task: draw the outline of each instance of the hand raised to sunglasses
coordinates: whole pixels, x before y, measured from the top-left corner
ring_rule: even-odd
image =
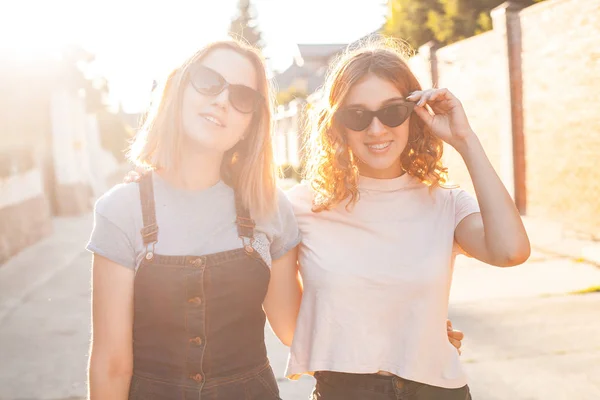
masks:
[[[408,96],[407,100],[415,102],[414,112],[424,121],[427,126],[431,129],[432,133],[450,145],[460,152],[462,146],[470,138],[476,136],[470,125],[461,102],[447,89],[442,89],[430,89],[423,91],[417,91]],[[429,110],[424,106],[429,106]]]

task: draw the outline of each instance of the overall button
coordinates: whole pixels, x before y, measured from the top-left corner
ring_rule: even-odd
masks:
[[[202,343],[202,339],[200,337],[197,337],[189,339],[189,342],[199,346]]]
[[[395,381],[395,385],[397,389],[402,389],[404,386],[404,381],[401,379],[396,379]]]
[[[202,267],[204,263],[204,260],[201,258],[196,258],[189,261],[189,262],[192,266],[197,267]]]
[[[252,253],[254,252],[254,248],[250,245],[246,245],[245,247],[245,251],[248,253]]]
[[[199,297],[196,297],[188,299],[188,303],[198,306],[201,305],[202,301],[203,300]]]
[[[201,382],[203,379],[201,374],[198,373],[194,375],[190,375],[190,379],[192,379],[197,382]]]

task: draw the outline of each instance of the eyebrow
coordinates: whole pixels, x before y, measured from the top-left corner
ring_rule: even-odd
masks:
[[[386,100],[381,104],[379,108],[380,108],[389,104],[399,102],[406,102],[406,101],[405,97],[395,96],[397,97],[393,97]],[[363,104],[350,104],[345,106],[345,108],[361,108],[366,109],[367,107]]]

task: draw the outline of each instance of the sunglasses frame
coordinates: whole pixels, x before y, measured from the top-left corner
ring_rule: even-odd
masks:
[[[239,84],[231,84],[219,73],[211,68],[201,64],[197,64],[189,68],[188,78],[191,84],[198,93],[210,96],[216,96],[224,91],[224,90],[229,89],[228,100],[232,107],[241,113],[246,114],[256,113],[265,103],[265,98],[260,92],[248,86]],[[199,86],[197,82],[195,84],[193,77],[203,69],[208,71],[216,76],[222,84],[217,92],[210,92],[198,87]],[[236,88],[241,88],[252,91],[255,95],[255,100],[251,111],[245,111],[237,107],[232,99],[233,94],[236,90]]]
[[[395,103],[384,106],[375,111],[365,109],[357,107],[339,109],[335,114],[335,118],[345,127],[350,130],[358,132],[363,131],[369,127],[373,121],[376,116],[380,122],[386,126],[392,128],[399,126],[407,120],[413,112],[415,104],[414,102],[406,101],[404,102]],[[348,126],[346,118],[344,118],[344,113],[353,110],[360,110],[370,115],[369,121],[367,125],[362,129],[355,129],[352,127]],[[384,111],[392,107],[397,107],[400,106],[407,108],[407,112],[406,116],[399,124],[395,125],[389,125],[382,121],[380,117]]]

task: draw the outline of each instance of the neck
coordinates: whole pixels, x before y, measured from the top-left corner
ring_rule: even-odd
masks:
[[[219,182],[221,178],[221,165],[224,154],[219,152],[203,150],[193,146],[184,146],[180,154],[181,159],[178,168],[171,170],[164,170],[159,172],[163,178],[167,180],[170,184],[176,187],[187,190],[202,190],[213,186]]]
[[[359,174],[364,177],[376,179],[393,179],[402,176],[405,172],[403,168],[399,159],[398,161],[391,166],[387,168],[383,169],[379,169],[373,168],[364,163],[359,161],[358,165],[359,169]]]

